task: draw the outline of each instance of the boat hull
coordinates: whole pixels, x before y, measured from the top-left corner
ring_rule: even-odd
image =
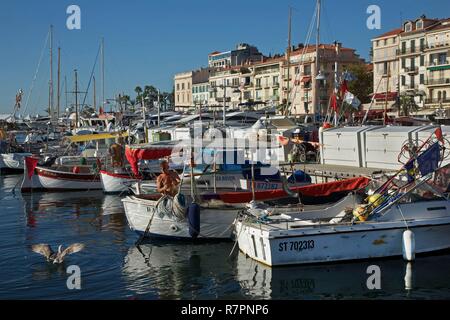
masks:
[[[104,192],[109,194],[116,193],[124,193],[129,191],[129,186],[139,181],[139,180],[127,174],[119,174],[101,170],[100,173],[102,187]]]
[[[402,241],[405,225],[403,221],[394,223],[364,224],[342,227],[316,228],[315,232],[290,231],[283,235],[272,236],[269,232],[259,229],[257,227],[240,222],[236,222],[236,234],[240,250],[253,259],[270,266],[276,266],[300,264],[322,263],[353,260],[402,256]],[[450,218],[446,217],[427,222],[408,222],[409,228],[415,235],[415,253],[419,254],[438,251],[450,248]]]
[[[6,154],[1,154],[0,157],[0,171],[3,173],[19,173],[24,171],[24,158],[32,155],[29,153],[10,153]]]
[[[145,234],[146,237],[166,238],[175,240],[186,239],[193,239],[189,233],[189,223],[187,219],[179,221],[166,217],[161,218],[157,214],[153,215],[153,211],[156,201],[144,200],[133,197],[128,197],[122,200],[125,210],[126,215],[130,228],[139,234]],[[197,239],[208,240],[231,240],[233,229],[232,225],[240,209],[231,207],[218,209],[214,208],[201,208],[200,219],[200,233]],[[150,227],[147,233],[145,233],[146,229],[149,223],[151,219]]]
[[[57,171],[42,167],[36,167],[34,174],[30,179],[28,176],[26,167],[21,189],[22,192],[41,191],[55,191],[53,192],[74,191],[102,190],[102,185],[99,176],[93,173],[85,174]]]

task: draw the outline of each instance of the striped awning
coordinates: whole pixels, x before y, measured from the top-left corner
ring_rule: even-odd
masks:
[[[450,69],[450,65],[441,65],[439,66],[434,66],[427,68],[430,70],[428,71],[433,71],[448,70]]]

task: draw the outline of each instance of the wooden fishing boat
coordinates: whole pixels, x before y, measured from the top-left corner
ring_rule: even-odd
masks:
[[[100,177],[97,172],[93,172],[91,166],[67,166],[45,167],[37,166],[33,169],[32,176],[29,172],[30,168],[26,165],[24,167],[24,175],[21,188],[21,192],[44,191],[67,191],[100,190],[102,189]]]

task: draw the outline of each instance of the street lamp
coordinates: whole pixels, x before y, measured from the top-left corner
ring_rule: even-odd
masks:
[[[225,80],[224,79],[224,84],[215,86],[210,88],[209,92],[212,93],[217,93],[217,88],[219,88],[223,89],[224,94],[223,97],[223,124],[225,127],[226,123],[226,89],[229,88],[235,89],[231,92],[234,93],[241,93],[241,92],[237,86],[231,86],[227,85]]]
[[[144,143],[147,143],[148,137],[148,132],[146,120],[146,113],[145,100],[150,100],[150,98],[148,96],[146,97],[145,98],[144,95],[141,96],[142,100],[141,105],[142,103],[142,109],[144,125]]]

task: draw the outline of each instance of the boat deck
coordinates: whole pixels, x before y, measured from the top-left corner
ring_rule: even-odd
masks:
[[[301,170],[308,174],[312,176],[317,176],[325,178],[340,178],[369,177],[376,175],[384,174],[389,173],[395,170],[384,170],[377,168],[367,168],[357,167],[338,165],[320,164],[314,163],[306,163],[304,164],[294,164],[294,168],[297,170]],[[287,163],[280,163],[280,167],[290,171],[291,164]]]

